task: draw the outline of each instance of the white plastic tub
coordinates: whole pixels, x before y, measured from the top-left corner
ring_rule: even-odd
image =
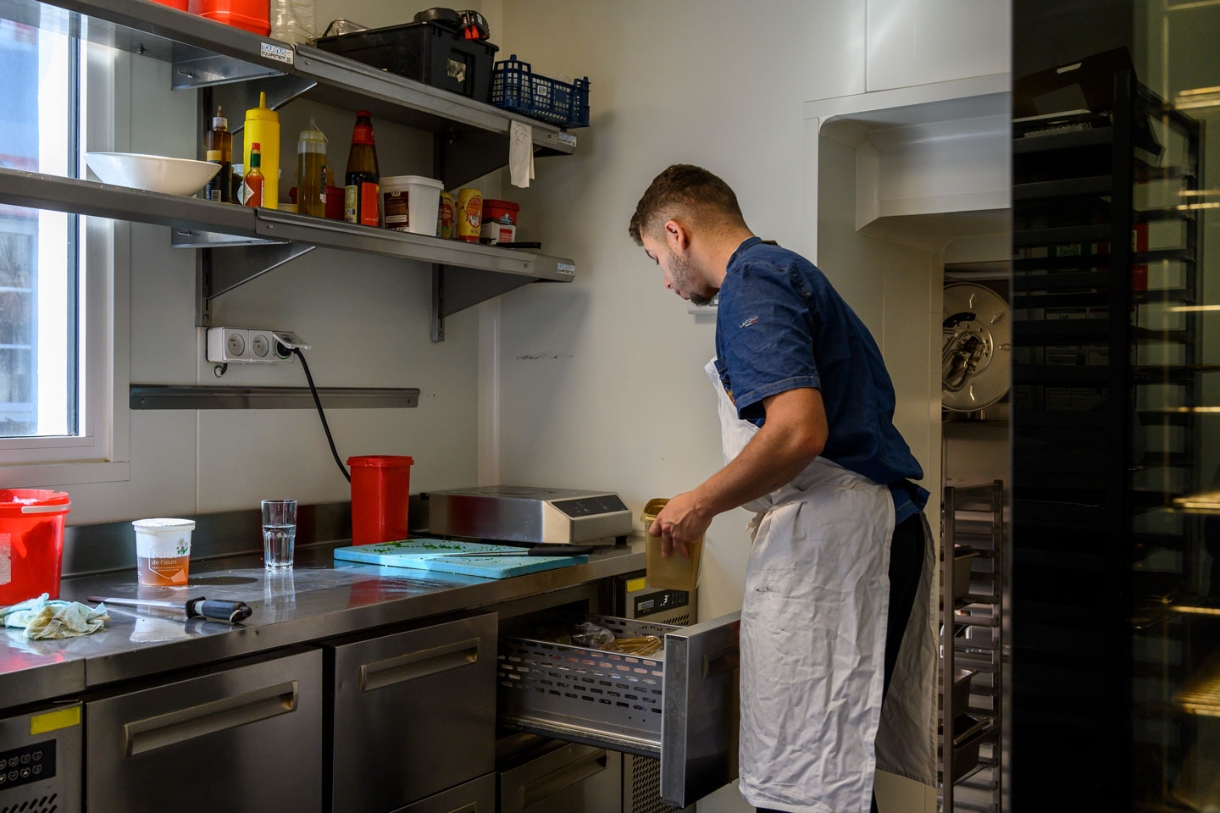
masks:
[[[433,236],[437,236],[438,213],[443,182],[422,176],[408,175],[382,178],[381,185],[386,228]]]

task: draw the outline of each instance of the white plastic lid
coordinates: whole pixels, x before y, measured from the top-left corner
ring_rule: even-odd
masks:
[[[396,190],[401,190],[410,185],[414,185],[429,186],[438,189],[443,189],[443,182],[425,176],[409,175],[403,176],[394,176],[382,178],[380,184],[383,191],[387,189]]]
[[[176,532],[194,529],[196,525],[195,521],[173,518],[149,518],[133,521],[132,523],[134,527],[140,530],[153,533],[164,532]]]

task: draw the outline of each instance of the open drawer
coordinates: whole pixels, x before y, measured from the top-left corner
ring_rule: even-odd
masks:
[[[663,650],[650,658],[555,643],[519,634],[501,636],[498,657],[498,717],[501,724],[561,739],[661,760],[660,797],[668,804],[683,808],[737,778],[738,684],[740,613],[735,613],[693,626],[685,627],[601,616],[579,616],[574,620],[589,620],[609,629],[619,638],[655,635],[664,639]]]

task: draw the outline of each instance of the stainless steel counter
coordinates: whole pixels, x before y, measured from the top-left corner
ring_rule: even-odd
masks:
[[[585,564],[500,580],[333,561],[333,543],[298,549],[293,572],[273,575],[263,569],[260,555],[242,555],[193,563],[187,588],[154,588],[137,585],[134,570],[64,579],[60,599],[84,601],[88,595],[181,600],[193,596],[244,601],[253,608],[253,616],[239,627],[209,620],[147,615],[115,606],[108,607],[111,619],[102,632],[63,641],[28,641],[21,630],[5,629],[0,654],[0,710],[69,695],[108,684],[394,624],[525,599],[574,588],[645,568],[643,542],[600,550]]]

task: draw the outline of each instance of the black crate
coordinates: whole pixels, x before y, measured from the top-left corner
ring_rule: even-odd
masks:
[[[321,38],[317,42],[317,47],[387,71],[484,102],[489,101],[493,60],[499,47],[486,41],[464,40],[458,32],[427,22],[422,22],[368,30]]]

